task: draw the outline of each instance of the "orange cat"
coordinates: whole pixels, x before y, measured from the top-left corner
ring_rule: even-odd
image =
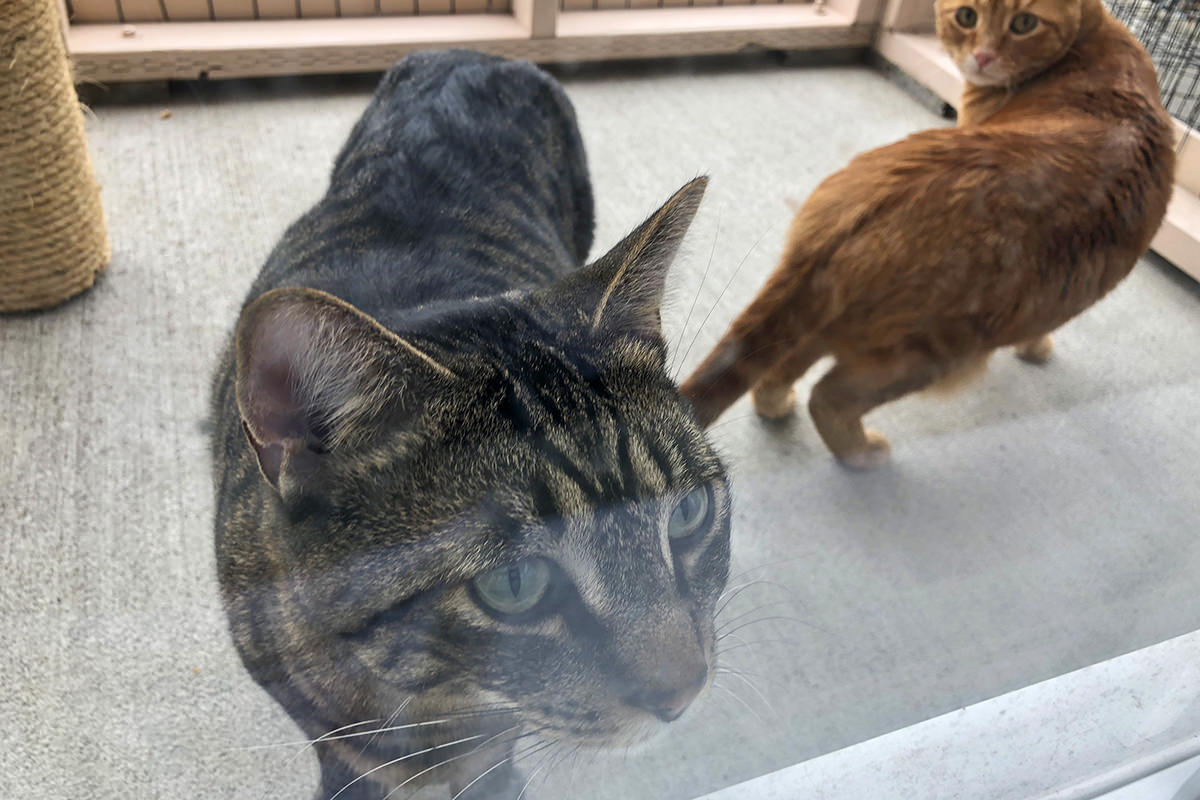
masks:
[[[1095,0],[938,0],[937,23],[940,38],[967,80],[958,128],[924,131],[894,144],[861,154],[819,186],[795,216],[780,265],[712,352],[681,388],[706,426],[748,389],[761,416],[785,417],[796,405],[792,384],[820,357],[833,354],[837,362],[813,389],[808,410],[828,448],[848,467],[869,468],[887,461],[890,445],[878,432],[864,430],[861,417],[873,408],[914,391],[974,372],[995,348],[1012,345],[1027,360],[1044,361],[1051,352],[1049,333],[1097,301],[1128,273],[1159,227],[1171,192],[1174,158],[1171,122],[1161,103],[1154,67],[1140,43]]]

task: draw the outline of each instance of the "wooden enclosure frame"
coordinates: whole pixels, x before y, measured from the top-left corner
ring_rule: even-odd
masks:
[[[512,0],[512,14],[465,14],[230,21],[162,22],[127,24],[70,24],[67,29],[68,44],[80,83],[206,77],[214,78],[381,70],[409,52],[420,49],[462,47],[540,62],[601,60],[730,53],[756,47],[779,50],[867,48],[876,31],[880,0],[819,0],[805,3],[584,10],[559,10],[559,0]]]

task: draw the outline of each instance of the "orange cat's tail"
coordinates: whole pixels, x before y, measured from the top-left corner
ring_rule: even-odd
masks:
[[[801,372],[823,354],[819,334],[829,318],[810,288],[807,277],[813,254],[805,252],[802,265],[796,263],[799,248],[792,247],[782,263],[748,307],[739,315],[713,350],[680,387],[681,393],[691,401],[696,418],[705,428],[739,398],[763,379],[765,374],[782,367],[786,373],[790,361],[800,361],[791,369]]]
[[[805,350],[815,346],[815,335],[801,338],[794,336],[777,339],[774,343],[758,344],[755,337],[740,340],[736,335],[727,334],[702,363],[680,387],[681,394],[690,400],[697,422],[707,428],[733,403],[758,383],[761,375],[778,362],[789,347]]]
[[[698,421],[706,427],[742,395],[758,384],[790,384],[824,353],[821,331],[840,313],[839,299],[814,280],[842,243],[850,239],[861,220],[870,216],[873,203],[847,204],[836,180],[839,173],[824,182],[801,207],[791,223],[780,264],[748,307],[738,317],[711,353],[681,386],[681,393],[691,401]],[[822,193],[834,196],[833,202],[822,198]],[[798,204],[789,199],[788,206]]]

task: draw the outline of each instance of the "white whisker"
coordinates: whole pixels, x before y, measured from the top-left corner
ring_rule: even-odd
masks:
[[[767,579],[756,579],[748,585],[759,586],[766,586],[779,589],[799,602],[799,597],[792,587],[775,580]]]
[[[829,631],[822,627],[815,624],[795,617],[785,616],[769,616],[749,621],[737,626],[732,629],[719,634],[716,638],[718,642],[722,639],[730,635],[751,625],[771,621],[787,621],[792,622],[806,626],[822,632],[828,635],[831,635]]]
[[[345,730],[361,726],[380,723],[381,719],[373,719],[360,722],[349,724],[330,731],[315,739],[263,745],[257,745],[235,748],[231,752],[245,752],[273,748],[292,746],[305,745],[310,746],[316,743],[326,740],[333,735]]]
[[[487,769],[465,786],[450,799],[456,800],[476,783],[494,770],[512,761],[512,757],[508,756]]]
[[[764,604],[748,611],[740,614],[730,619],[723,621],[721,625],[714,630],[719,635],[729,625],[764,609],[782,605],[786,605],[789,601],[775,601],[770,603]]]
[[[521,800],[537,775],[548,764],[555,754],[555,747],[559,744],[556,742],[548,744],[548,753],[542,760],[537,768],[533,770],[517,797],[516,800]]]
[[[727,647],[719,648],[717,652],[718,656],[722,656],[729,652],[748,647],[761,645],[774,644],[781,644],[796,645],[803,644],[803,640],[791,638],[780,638],[762,639],[751,641],[747,641],[743,640],[735,634],[729,638],[737,639],[740,643]]]
[[[352,780],[332,796],[328,800],[334,800],[354,784],[364,779],[373,773],[411,758],[441,749],[484,738],[483,733],[428,748],[408,754],[381,764],[371,769]]]
[[[574,797],[573,792],[574,782],[576,775],[577,758],[579,753],[582,748],[582,744],[575,747],[571,752],[568,757],[571,763],[567,766],[570,776],[565,796],[570,797]]]
[[[734,670],[725,669],[724,674],[728,674],[740,680],[745,684],[755,693],[769,713],[774,710],[773,706],[755,684],[750,680],[748,675]]]
[[[305,747],[293,754],[285,763],[283,769],[285,770],[318,743],[336,738],[336,734],[352,728],[379,723],[380,719],[374,719],[345,725],[330,731],[323,735],[307,742]],[[261,749],[265,747],[273,747],[274,745],[248,747],[246,750]],[[271,793],[269,788],[260,797],[264,800]]]
[[[706,430],[706,434],[711,434],[716,430],[730,424],[742,421],[748,419],[755,418],[761,416],[756,412],[753,412],[731,418],[722,420],[721,422],[711,425]]]
[[[684,321],[678,340],[672,352],[672,361],[669,368],[673,373],[673,381],[678,382],[678,370],[682,365],[675,365],[675,359],[679,357],[679,350],[686,332],[700,295],[702,291],[711,267],[716,245],[720,234],[723,208],[718,214],[717,227],[714,237],[708,261],[687,316]]]
[[[692,348],[695,344],[712,314],[716,309],[724,295],[730,287],[749,257],[763,239],[774,227],[773,222],[758,238],[740,261],[706,316],[705,316],[683,355],[679,366],[682,368]]]
[[[780,589],[791,596],[793,600],[799,600],[791,589],[777,582],[763,579],[759,579],[741,584],[736,589],[727,589],[718,599],[722,601],[720,606],[713,614],[714,618],[720,615],[728,606],[731,601],[738,596],[748,590],[760,586],[766,586]]]
[[[732,586],[727,585],[724,591],[718,595],[718,601],[723,600],[734,592],[739,591],[758,582],[756,580],[752,580]]]
[[[802,559],[811,557],[814,553],[811,551],[805,553],[761,564],[745,569],[738,573],[729,577],[727,581],[734,581],[739,580],[743,577],[757,571],[775,567]]]
[[[720,685],[714,682],[713,689],[719,689],[727,694],[744,707],[764,728],[768,727],[766,723],[756,710],[728,687]]]
[[[385,728],[392,725],[399,716],[412,702],[414,696],[410,696],[400,703],[384,723]],[[360,750],[360,756],[364,753],[366,749],[373,745],[382,731],[376,731],[372,738],[367,741]]]
[[[386,794],[382,800],[388,800],[402,788],[418,778],[439,767],[474,754],[486,746],[495,739],[518,728],[519,723],[501,732],[488,737],[481,743],[467,752],[445,759],[418,772],[403,781]],[[483,733],[472,738],[473,739],[484,738]],[[335,800],[336,795],[329,799]]]
[[[543,780],[544,782],[549,779],[552,773],[560,767],[575,751],[563,748],[560,752],[560,757],[550,765]]]
[[[311,746],[317,743],[375,735],[390,732],[444,724],[455,721],[451,719],[441,719],[395,726],[383,727],[378,729],[353,733],[336,735],[327,734],[314,740],[300,740],[289,742],[253,746],[241,749],[248,751],[279,748],[304,745]],[[377,719],[371,722],[377,723],[381,721]]]

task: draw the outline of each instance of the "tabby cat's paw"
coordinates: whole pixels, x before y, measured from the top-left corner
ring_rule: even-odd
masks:
[[[856,470],[869,470],[885,465],[890,459],[891,448],[888,441],[884,435],[875,430],[866,430],[865,435],[865,445],[860,449],[838,456],[841,463],[848,468]]]
[[[1049,334],[1041,337],[1018,344],[1015,348],[1016,355],[1026,362],[1039,365],[1047,362],[1053,353],[1053,342]]]
[[[757,413],[764,418],[771,420],[781,420],[791,415],[797,405],[797,397],[794,388],[788,387],[755,388],[752,393],[752,402]]]

